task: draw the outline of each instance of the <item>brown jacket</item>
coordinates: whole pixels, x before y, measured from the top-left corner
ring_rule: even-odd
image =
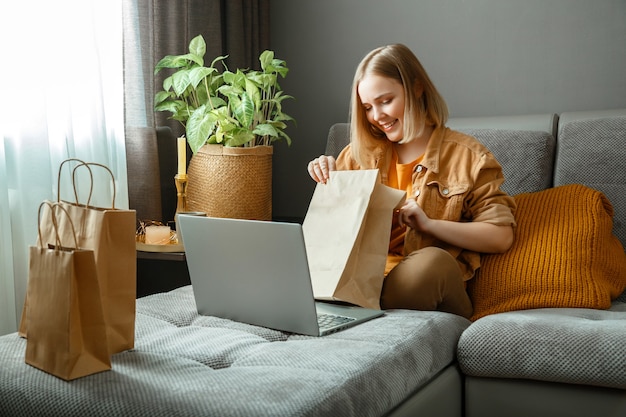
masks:
[[[516,225],[514,215],[516,207],[515,200],[500,189],[504,179],[501,166],[489,150],[473,137],[444,127],[435,130],[430,139],[421,164],[417,165],[413,174],[413,196],[428,217],[454,221],[471,221],[486,222],[498,225]],[[472,278],[476,270],[480,265],[480,254],[447,244],[430,236],[409,230],[405,238],[404,249],[405,255],[427,246],[437,246],[445,249],[455,257],[461,266],[465,280]],[[381,174],[381,182],[386,185],[392,150],[391,142],[381,140],[380,146],[370,152],[362,168],[352,157],[350,145],[341,152],[337,159],[337,169],[341,170],[378,168]]]

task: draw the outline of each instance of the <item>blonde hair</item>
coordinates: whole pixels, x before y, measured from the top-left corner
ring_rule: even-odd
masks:
[[[432,125],[436,128],[444,126],[448,117],[448,111],[446,103],[435,87],[425,70],[417,58],[409,48],[400,43],[376,48],[364,57],[358,66],[353,79],[350,112],[350,134],[353,156],[360,165],[365,167],[365,162],[362,157],[363,153],[373,149],[379,145],[381,139],[386,139],[385,134],[368,121],[358,93],[358,85],[365,76],[374,74],[393,79],[403,85],[405,97],[404,122],[403,140],[399,143],[406,143],[421,135],[424,131],[427,125]]]

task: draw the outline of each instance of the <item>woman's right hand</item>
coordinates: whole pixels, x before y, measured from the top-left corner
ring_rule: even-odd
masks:
[[[333,156],[322,155],[309,162],[307,168],[310,175],[312,179],[319,183],[326,183],[329,178],[330,172],[336,170],[336,162]]]

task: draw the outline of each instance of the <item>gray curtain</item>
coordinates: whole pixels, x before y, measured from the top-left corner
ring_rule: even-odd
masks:
[[[165,166],[155,172],[155,167],[159,167],[159,161],[171,161],[171,169],[175,169],[175,147],[161,129],[157,139],[156,127],[169,127],[174,138],[184,134],[184,129],[178,121],[168,120],[168,113],[152,111],[155,92],[161,89],[163,79],[169,75],[165,70],[154,77],[154,67],[159,60],[166,55],[186,54],[190,40],[201,33],[207,44],[206,60],[210,62],[215,57],[228,54],[227,64],[229,68],[259,68],[258,57],[263,50],[269,49],[269,0],[125,0],[124,5],[124,37],[125,127],[130,207],[137,210],[138,219],[171,220],[176,198],[173,177]]]

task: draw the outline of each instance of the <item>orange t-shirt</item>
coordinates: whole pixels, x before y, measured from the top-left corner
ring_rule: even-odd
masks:
[[[389,175],[388,186],[401,190],[406,191],[409,199],[413,192],[412,177],[414,169],[423,159],[423,155],[411,162],[404,164],[399,163],[395,149],[392,153],[392,159],[389,171]],[[394,215],[393,219],[389,249],[385,271],[386,276],[404,257],[403,251],[406,226],[400,226],[397,216]]]

